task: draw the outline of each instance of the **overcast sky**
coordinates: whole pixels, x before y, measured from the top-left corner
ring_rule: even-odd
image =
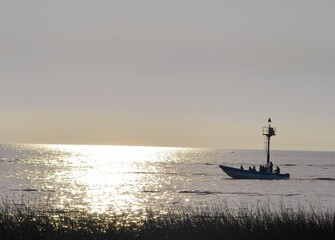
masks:
[[[152,0],[132,1],[45,0],[13,1],[0,0],[0,7],[0,142],[5,143],[57,143],[177,146],[238,148],[263,148],[261,128],[271,116],[278,135],[273,140],[273,147],[280,149],[335,150],[335,113],[334,109],[335,97],[335,1],[288,0],[276,1],[263,0],[243,1]]]

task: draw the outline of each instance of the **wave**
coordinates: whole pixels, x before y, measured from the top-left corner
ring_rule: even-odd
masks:
[[[141,171],[138,171],[134,172],[128,172],[128,174],[140,174],[157,175],[185,175],[202,176],[207,176],[210,174],[204,173],[187,173],[181,174],[183,173],[169,172],[149,172]]]
[[[265,196],[265,194],[254,192],[228,192],[225,194],[234,195],[242,195],[257,196]]]
[[[134,172],[127,172],[130,174],[145,174],[160,175],[177,175],[180,173],[168,172],[149,172],[141,171],[138,171]]]
[[[312,178],[312,180],[318,180],[331,181],[335,181],[335,178],[323,177],[314,177],[316,178]]]
[[[38,192],[39,190],[38,189],[30,188],[25,188],[23,189],[11,189],[11,191],[18,191],[33,192]]]
[[[199,162],[195,162],[197,163],[193,163],[199,165],[205,165],[207,166],[218,165],[214,163],[209,163]]]
[[[335,181],[335,178],[327,177],[315,177],[311,178],[295,178],[290,180],[305,181],[317,180],[324,181]]]
[[[232,195],[241,195],[258,196],[265,196],[265,195],[261,193],[251,192],[229,192],[213,191],[209,191],[191,190],[181,190],[183,191],[178,191],[178,193],[192,194],[203,195],[217,195],[221,194]]]
[[[3,158],[1,160],[0,158],[0,162],[4,162],[13,163],[20,162],[21,160],[17,158],[13,159]]]
[[[25,188],[21,189],[11,189],[11,191],[15,191],[30,192],[51,192],[49,193],[53,192],[57,192],[55,190],[49,189],[41,189],[41,190],[33,188]]]
[[[292,196],[297,196],[301,194],[291,193],[293,194],[286,194],[285,196],[289,197]]]
[[[146,193],[158,193],[162,191],[157,190],[144,190],[141,192]]]
[[[208,191],[192,190],[181,190],[183,191],[178,191],[178,193],[192,194],[203,195],[211,195],[222,194],[222,192]]]
[[[317,164],[309,164],[306,166],[313,167],[323,168],[326,167],[335,167],[335,165],[333,164],[321,164],[323,165]]]

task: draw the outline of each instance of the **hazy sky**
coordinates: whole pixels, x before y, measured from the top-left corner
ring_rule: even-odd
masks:
[[[279,149],[335,150],[335,78],[335,1],[283,0],[224,1],[170,0],[135,1],[91,0],[24,1],[0,0],[0,7],[0,141],[22,143],[61,143],[177,146],[239,148],[263,148],[261,129],[270,115],[277,130],[277,136],[273,138],[273,147]]]

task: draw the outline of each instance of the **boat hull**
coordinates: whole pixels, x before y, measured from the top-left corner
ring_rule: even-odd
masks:
[[[240,169],[226,166],[222,165],[219,165],[222,170],[229,176],[236,179],[255,179],[270,180],[274,180],[289,179],[290,175],[287,173],[283,174],[271,173],[263,172],[248,170]]]

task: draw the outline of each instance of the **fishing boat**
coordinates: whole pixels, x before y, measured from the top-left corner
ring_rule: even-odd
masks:
[[[267,154],[267,161],[265,165],[261,165],[258,172],[255,168],[244,169],[242,165],[240,168],[231,167],[223,165],[219,165],[222,170],[229,176],[236,179],[254,179],[273,180],[288,179],[290,178],[290,174],[286,173],[280,173],[280,170],[278,166],[274,172],[273,169],[273,165],[271,161],[270,160],[270,139],[271,137],[276,135],[276,129],[271,126],[271,118],[269,118],[268,121],[268,126],[263,127],[263,134],[265,137],[265,146]]]

